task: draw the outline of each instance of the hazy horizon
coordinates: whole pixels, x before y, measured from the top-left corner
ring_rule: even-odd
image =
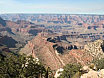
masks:
[[[85,0],[87,1],[81,0],[51,0],[53,1],[47,0],[30,0],[32,1],[26,0],[0,0],[0,14],[12,14],[16,13],[16,14],[20,13],[21,15],[21,13],[30,14],[94,14],[103,15],[104,13],[104,4],[103,6],[104,0]]]
[[[71,14],[73,13],[0,13],[0,15],[7,15],[5,14],[10,15],[17,15],[15,14],[20,15],[18,14],[22,15],[20,14],[26,15],[24,14],[29,15],[42,15],[40,14],[47,15],[104,15],[104,14],[100,14],[88,13],[90,14],[86,13],[79,13],[73,14],[75,13]]]

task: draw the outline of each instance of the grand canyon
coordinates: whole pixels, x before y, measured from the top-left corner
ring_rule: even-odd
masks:
[[[56,74],[55,73],[58,69],[63,68],[68,64],[76,64],[74,63],[80,64],[82,67],[91,65],[92,63],[92,61],[98,59],[103,59],[104,57],[104,15],[98,15],[78,14],[34,14],[1,14],[0,17],[0,51],[19,53],[21,55],[31,56],[36,59],[38,59],[45,67],[45,68],[49,67],[53,72],[54,70],[55,78],[57,78]],[[98,78],[103,78],[104,76],[104,74],[102,74],[102,77],[95,77]],[[85,78],[83,74],[81,77],[81,78]],[[88,73],[90,73],[91,70],[90,69]],[[104,72],[102,68],[102,72],[100,73]],[[78,77],[74,77],[72,78],[76,78]],[[91,78],[93,77],[88,77]]]

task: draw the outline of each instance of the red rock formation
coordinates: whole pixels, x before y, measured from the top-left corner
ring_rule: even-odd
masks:
[[[67,64],[72,63],[79,63],[83,65],[87,64],[92,61],[92,57],[86,54],[84,51],[80,50],[72,50],[67,53],[63,54],[59,54],[56,49],[53,48],[54,44],[55,45],[59,43],[54,43],[47,41],[47,38],[43,36],[46,34],[43,35],[42,33],[39,33],[33,40],[29,41],[27,45],[21,50],[21,53],[24,53],[28,55],[31,55],[36,58],[36,57],[39,58],[42,63],[49,67],[53,70],[59,69],[60,68]],[[60,46],[65,46],[66,48],[67,44],[61,44],[60,42]],[[28,50],[25,49],[29,48],[28,49]],[[88,57],[90,58],[87,58]]]
[[[83,51],[81,50],[71,50],[69,53],[72,57],[76,59],[78,63],[82,64],[83,66],[87,64],[85,63],[91,62],[93,59],[91,55],[89,55]]]
[[[28,54],[32,54],[34,57],[38,57],[42,62],[44,64],[47,66],[48,66],[52,69],[55,70],[61,67],[63,67],[63,63],[61,62],[59,57],[57,57],[57,53],[56,55],[54,48],[53,49],[53,45],[55,45],[55,43],[53,43],[46,41],[46,38],[41,36],[43,35],[41,34],[40,34],[34,38],[30,43],[29,41],[27,46],[29,47],[24,46],[27,48],[31,48],[31,51],[28,52]],[[24,51],[26,50],[24,49],[20,51],[22,52],[26,53]]]

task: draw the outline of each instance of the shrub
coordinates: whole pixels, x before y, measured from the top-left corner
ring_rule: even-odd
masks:
[[[100,69],[104,69],[104,58],[99,59],[93,60],[93,62],[96,66],[98,70]]]
[[[76,73],[80,71],[81,65],[77,64],[67,64],[64,68],[64,70],[60,76],[59,78],[73,78],[73,77]]]

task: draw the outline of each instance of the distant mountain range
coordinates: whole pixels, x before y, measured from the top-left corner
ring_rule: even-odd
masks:
[[[104,25],[104,15],[82,15],[84,14],[80,15],[81,14],[77,15],[79,14],[5,14],[1,15],[2,18],[8,20],[14,21],[21,20],[25,20],[30,21],[36,23],[41,23],[54,24],[52,25],[56,24],[60,25],[59,24],[67,25],[65,24],[70,25],[68,24],[73,25],[83,25],[85,27],[94,26],[98,26],[103,27]]]
[[[44,25],[37,25],[31,22],[23,20],[19,20],[15,22],[8,20],[3,20],[1,17],[0,19],[0,32],[1,36],[4,36],[0,38],[0,43],[3,43],[7,45],[7,47],[12,48],[18,48],[24,45],[27,41],[32,39],[33,37],[37,35],[37,33],[44,31],[44,32],[47,31],[49,31],[44,29]]]

